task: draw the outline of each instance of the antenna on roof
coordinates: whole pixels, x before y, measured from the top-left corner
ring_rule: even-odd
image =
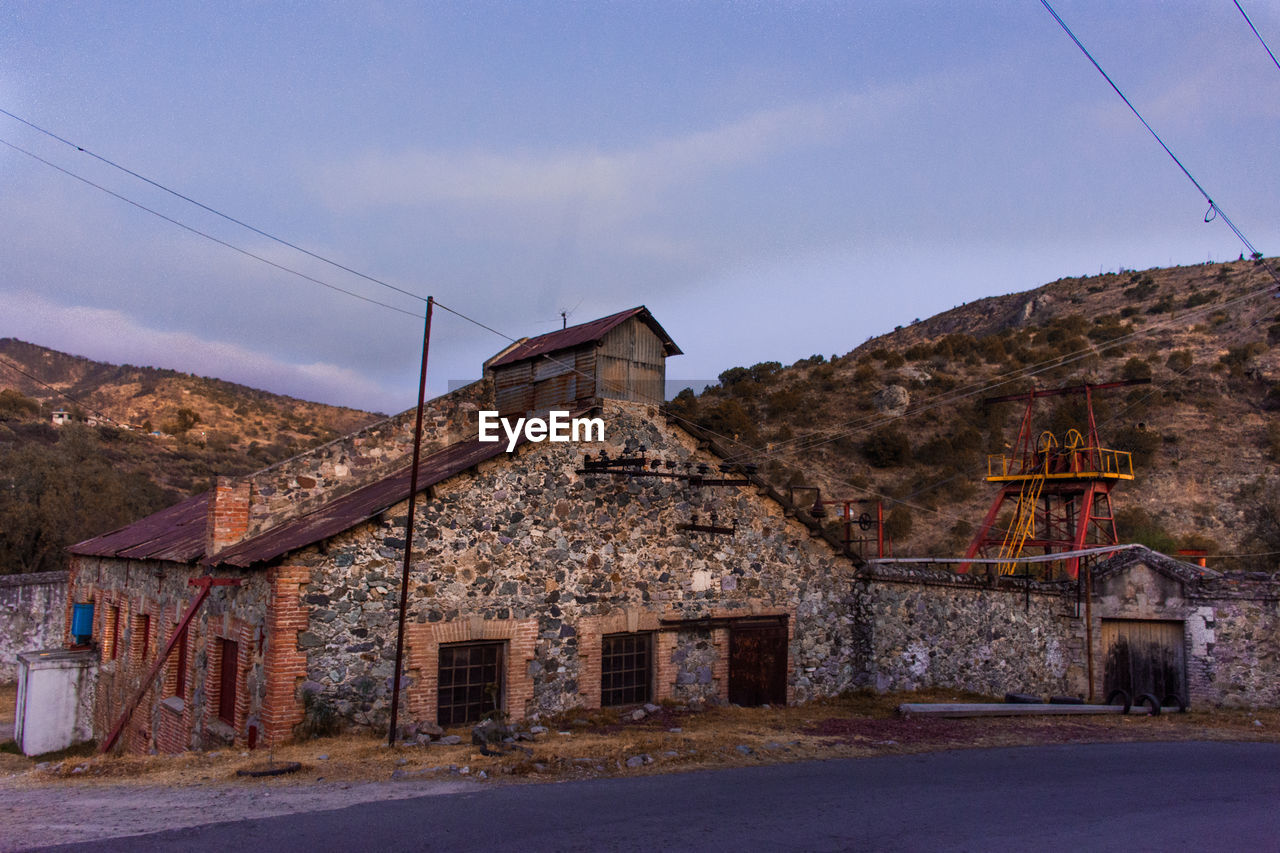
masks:
[[[562,329],[567,328],[567,316],[575,312],[581,305],[585,298],[579,300],[577,304],[571,308],[562,308],[559,313],[562,319]]]

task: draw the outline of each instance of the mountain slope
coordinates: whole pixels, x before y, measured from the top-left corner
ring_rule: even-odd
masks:
[[[964,548],[994,497],[995,487],[984,481],[988,455],[1009,452],[1026,404],[981,405],[982,398],[1036,389],[1149,377],[1151,384],[1096,393],[1094,403],[1103,445],[1133,452],[1136,480],[1118,485],[1114,498],[1122,539],[1138,539],[1165,550],[1196,546],[1220,555],[1280,551],[1280,534],[1266,519],[1280,514],[1275,473],[1280,456],[1280,307],[1265,269],[1249,261],[1063,279],[1026,292],[982,299],[875,338],[829,363],[819,355],[785,368],[770,362],[730,370],[699,398],[686,391],[671,405],[722,435],[739,436],[745,456],[764,460],[763,470],[777,486],[820,485],[826,498],[884,497],[897,555],[957,556]],[[1050,429],[1060,442],[1069,428],[1086,429],[1081,396],[1041,399],[1035,408],[1034,433]],[[1275,568],[1273,557],[1218,560],[1223,568]]]
[[[208,488],[214,476],[247,473],[375,421],[378,415],[303,401],[226,382],[162,369],[104,364],[13,339],[0,339],[0,573],[54,570],[65,566],[64,546],[120,526]],[[73,423],[59,427],[51,425],[51,412],[64,408],[73,414]]]

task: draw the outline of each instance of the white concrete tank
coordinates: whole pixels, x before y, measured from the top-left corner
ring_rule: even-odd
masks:
[[[60,750],[93,739],[92,714],[97,656],[93,650],[54,650],[24,652],[18,655],[18,688],[14,738],[24,755],[33,756]]]

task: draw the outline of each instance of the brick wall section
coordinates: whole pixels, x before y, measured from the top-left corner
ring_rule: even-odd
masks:
[[[263,630],[269,595],[266,571],[246,572],[241,586],[216,586],[188,626],[186,681],[178,701],[176,648],[126,727],[120,748],[130,753],[152,749],[171,753],[193,748],[216,748],[230,744],[247,746],[249,728],[255,726],[261,735],[265,679]],[[76,559],[69,594],[73,602],[95,602],[94,642],[106,653],[111,606],[121,607],[119,649],[116,659],[107,659],[100,665],[94,695],[94,735],[101,740],[112,729],[129,698],[142,686],[141,679],[165,645],[199,591],[188,582],[206,573],[202,568],[184,564],[82,557]],[[217,722],[217,638],[229,638],[240,643],[234,728]],[[151,633],[145,662],[140,661],[141,638],[135,635],[145,614]]]
[[[250,483],[246,480],[237,481],[227,477],[217,477],[209,507],[205,550],[205,554],[213,554],[243,539],[248,529],[250,508]]]
[[[271,568],[268,573],[270,589],[266,618],[266,647],[264,653],[264,674],[265,684],[262,711],[262,737],[265,744],[274,745],[287,741],[292,735],[293,729],[304,717],[304,706],[297,689],[307,676],[306,654],[298,648],[298,634],[308,629],[308,609],[301,599],[301,590],[310,581],[310,572],[306,567],[280,566]]]
[[[411,719],[435,723],[437,719],[439,648],[441,644],[490,640],[505,640],[503,709],[512,721],[524,719],[528,715],[534,694],[533,679],[529,671],[535,652],[538,631],[537,620],[489,620],[476,617],[449,622],[431,623],[416,623],[406,626],[406,660],[404,671],[410,682],[402,694]]]

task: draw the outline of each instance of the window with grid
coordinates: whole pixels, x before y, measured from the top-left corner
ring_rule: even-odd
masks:
[[[238,642],[223,639],[219,641],[221,646],[220,663],[218,705],[218,718],[229,725],[235,726],[235,711],[237,680]]]
[[[504,643],[499,642],[441,645],[439,651],[438,690],[438,725],[452,725],[479,721],[502,706],[502,664]]]
[[[647,633],[629,633],[625,634],[604,635],[602,644],[601,679],[601,706],[612,706],[650,702],[652,681],[651,654],[652,635]]]

